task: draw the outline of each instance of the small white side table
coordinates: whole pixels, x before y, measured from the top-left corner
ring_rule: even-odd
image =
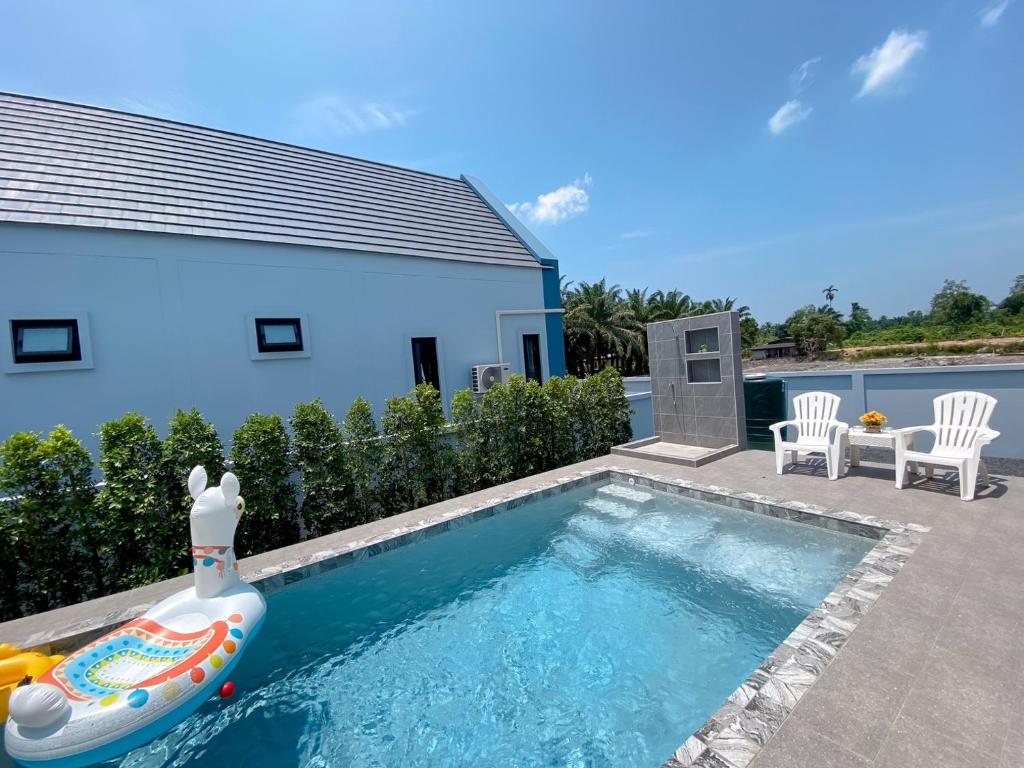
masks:
[[[890,428],[884,428],[879,432],[869,432],[863,427],[851,427],[846,436],[850,451],[850,466],[855,467],[860,465],[860,446],[884,448],[895,450],[895,442],[898,434]],[[906,434],[902,436],[905,450],[914,450],[913,434]],[[910,471],[914,474],[919,474],[917,465],[915,463],[910,465]]]

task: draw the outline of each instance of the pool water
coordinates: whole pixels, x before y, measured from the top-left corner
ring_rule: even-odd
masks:
[[[115,763],[124,766],[292,766],[369,768],[379,766],[658,766],[703,722],[873,546],[871,540],[659,493],[643,504],[612,499],[598,484],[560,494],[296,584],[270,596],[267,623],[233,674],[239,693],[226,703],[212,701],[170,733]]]

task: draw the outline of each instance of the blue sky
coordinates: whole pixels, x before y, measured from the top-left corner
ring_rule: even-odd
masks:
[[[516,210],[561,261],[563,274],[586,281],[605,277],[626,287],[678,288],[698,298],[735,295],[762,320],[782,320],[793,307],[822,301],[821,288],[838,285],[837,307],[857,300],[879,315],[924,308],[944,277],[963,278],[998,302],[1024,264],[1024,0],[964,0],[960,2],[531,2],[274,2],[81,3],[7,0],[0,49],[0,89],[138,111],[450,175],[475,174]]]

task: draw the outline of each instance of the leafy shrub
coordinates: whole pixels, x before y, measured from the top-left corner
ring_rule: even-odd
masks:
[[[299,528],[295,510],[295,489],[290,481],[291,463],[289,456],[289,439],[282,420],[279,416],[255,414],[249,416],[234,434],[230,456],[235,472],[239,479],[246,508],[236,533],[236,552],[239,558],[292,544],[299,540]]]
[[[187,484],[189,474],[195,466],[203,466],[214,484],[218,482],[224,467],[223,445],[214,426],[204,420],[199,411],[194,408],[189,411],[179,410],[170,422],[168,437],[163,442],[161,451],[162,482],[170,505],[170,514],[184,523],[180,526],[175,523],[174,530],[181,532],[174,542],[178,553],[176,560],[184,570],[191,566],[188,518],[193,502]]]
[[[487,451],[489,468],[488,479],[493,484],[506,482],[533,474],[543,468],[546,428],[546,406],[543,389],[535,381],[527,383],[522,376],[515,375],[504,385],[492,387],[483,397],[481,408],[481,418],[487,429]]]
[[[176,508],[163,482],[161,444],[155,429],[139,413],[129,413],[100,427],[100,466],[103,476],[103,485],[98,496],[96,522],[102,542],[101,549],[110,566],[111,583],[119,589],[131,588],[177,574],[181,541],[188,538],[188,518],[175,513]]]
[[[381,501],[386,511],[391,514],[410,510],[448,498],[454,491],[455,458],[438,392],[431,385],[424,383],[417,386],[409,396],[388,399],[382,421],[382,429],[385,440],[384,459],[381,483]]]
[[[37,433],[16,433],[0,445],[0,496],[7,497],[0,505],[0,529],[3,533],[4,551],[0,566],[4,586],[0,593],[0,620],[14,619],[24,612],[35,613],[101,594],[104,590],[103,571],[95,530],[90,523],[94,492],[91,456],[67,428],[58,425],[45,440]]]
[[[298,404],[290,421],[293,433],[295,468],[300,472],[303,495],[301,515],[308,536],[316,537],[353,525],[350,500],[351,490],[341,429],[319,399],[309,403]]]
[[[458,488],[460,493],[469,493],[487,486],[490,475],[488,456],[489,445],[481,411],[481,400],[467,388],[456,393],[453,399],[451,409],[453,428],[457,443],[457,466]]]
[[[551,377],[543,386],[543,393],[546,403],[547,425],[545,439],[545,456],[544,469],[561,467],[577,461],[577,440],[572,421],[574,393],[580,383],[572,376],[562,377]]]
[[[376,478],[383,462],[384,444],[376,425],[370,403],[363,398],[357,398],[346,415],[343,426],[346,443],[345,450],[352,487],[351,502],[353,524],[359,524],[378,519],[380,506],[376,495],[377,483]]]
[[[246,500],[246,510],[235,539],[239,557],[295,543],[301,535],[291,471],[299,469],[304,493],[302,509],[311,536],[444,500],[451,496],[600,455],[630,438],[629,406],[620,374],[610,368],[586,379],[552,378],[542,386],[518,376],[477,398],[467,390],[457,393],[452,404],[452,424],[447,424],[438,393],[426,383],[404,397],[391,398],[382,419],[383,437],[378,431],[369,402],[357,398],[340,428],[319,401],[298,405],[290,421],[295,434],[294,467],[288,435],[281,417],[254,414],[235,432],[230,456]],[[147,420],[135,412],[100,426],[102,488],[95,494],[90,455],[66,428],[57,427],[46,441],[32,432],[14,435],[0,447],[0,528],[7,556],[0,560],[0,578],[6,588],[0,591],[0,620],[167,578],[183,571],[187,558],[189,496],[186,479],[193,465],[202,464],[217,483],[224,449],[215,429],[194,409],[176,414],[163,444]]]
[[[599,373],[582,380],[577,389],[578,393],[573,414],[576,425],[583,433],[580,443],[581,448],[578,458],[583,460],[608,454],[612,446],[628,442],[632,435],[629,405],[621,375],[615,369],[607,368]]]
[[[595,378],[591,376],[577,381],[571,393],[569,404],[569,420],[570,428],[574,436],[576,449],[575,460],[581,461],[599,456],[598,447],[597,425],[593,417],[598,405],[596,398],[599,393],[594,385],[583,386],[583,382]]]
[[[507,383],[494,386],[482,398],[474,397],[468,389],[457,393],[452,404],[453,425],[458,444],[459,490],[463,493],[606,454],[612,446],[628,441],[631,435],[630,412],[621,376],[610,367],[601,373],[583,380],[553,377],[543,386],[514,375]]]

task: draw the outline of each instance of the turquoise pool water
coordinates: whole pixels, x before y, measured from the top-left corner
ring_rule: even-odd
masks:
[[[870,540],[659,493],[645,505],[614,501],[589,485],[293,585],[269,598],[267,624],[232,676],[240,692],[226,704],[211,702],[171,733],[116,763],[125,766],[307,766],[321,768],[408,766],[658,766],[698,727],[873,546]]]

